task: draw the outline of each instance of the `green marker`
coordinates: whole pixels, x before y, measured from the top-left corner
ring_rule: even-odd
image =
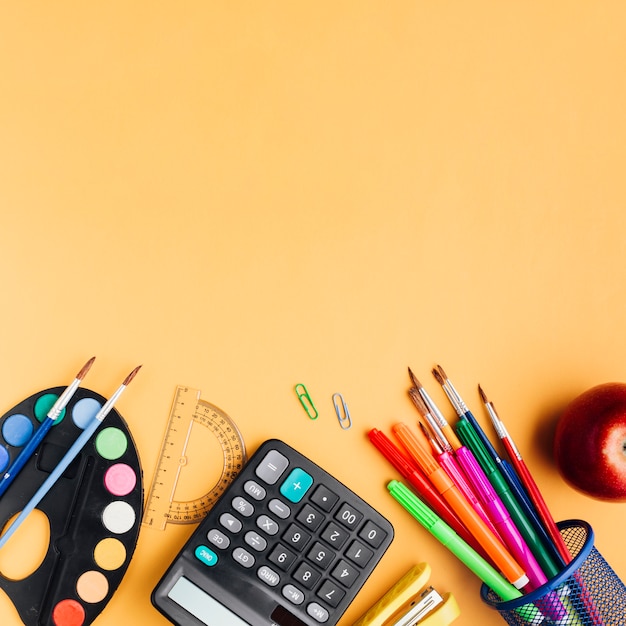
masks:
[[[517,528],[548,578],[556,576],[559,571],[549,554],[535,529],[522,509],[492,457],[487,450],[470,422],[466,420],[460,420],[456,425],[456,431],[463,444],[471,451],[509,513]]]
[[[391,495],[395,499],[427,530],[447,548],[486,584],[505,601],[513,600],[522,597],[522,593],[511,584],[461,538],[457,535],[455,531],[425,504],[407,487],[399,481],[393,480],[388,483],[387,488]],[[538,609],[532,605],[524,605],[523,610],[523,616],[530,624],[537,625],[544,621],[544,617]]]

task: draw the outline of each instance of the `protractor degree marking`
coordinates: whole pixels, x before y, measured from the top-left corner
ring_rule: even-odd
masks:
[[[198,400],[187,434],[183,450],[183,455],[187,448],[192,429],[194,423],[208,428],[215,437],[222,450],[223,456],[223,462],[221,474],[215,483],[204,495],[189,501],[173,500],[174,492],[170,501],[170,518],[179,513],[185,513],[188,517],[194,519],[184,520],[172,519],[172,521],[192,522],[204,516],[208,510],[225,490],[230,482],[239,471],[246,459],[243,438],[235,423],[217,407],[204,400]],[[179,462],[177,470],[178,476],[189,460],[184,455]],[[182,458],[185,458],[185,462],[181,462]]]

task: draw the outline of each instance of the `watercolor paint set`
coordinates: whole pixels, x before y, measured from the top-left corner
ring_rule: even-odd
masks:
[[[49,522],[49,543],[40,566],[20,580],[0,573],[0,586],[10,599],[26,626],[82,626],[92,623],[109,602],[127,570],[138,539],[143,507],[143,491],[142,472],[136,447],[125,420],[115,409],[111,409],[105,420],[37,505]],[[0,526],[5,528],[10,520],[25,508],[35,493],[58,466],[68,451],[106,404],[106,398],[85,388],[78,388],[45,437],[0,499]],[[6,472],[43,422],[65,387],[55,387],[36,393],[19,403],[0,417],[0,476]]]

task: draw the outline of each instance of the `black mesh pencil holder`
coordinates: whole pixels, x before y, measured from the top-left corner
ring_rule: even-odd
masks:
[[[558,523],[558,527],[569,550],[574,558],[563,571],[536,590],[515,600],[505,602],[484,583],[481,588],[481,598],[488,605],[497,610],[504,620],[512,626],[542,625],[547,626],[626,626],[626,587],[593,545],[593,530],[589,524],[580,520],[568,520]],[[552,610],[545,610],[550,602],[557,602],[561,612],[557,618]]]

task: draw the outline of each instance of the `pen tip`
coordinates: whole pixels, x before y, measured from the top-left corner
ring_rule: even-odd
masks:
[[[122,385],[127,386],[131,382],[138,372],[142,366],[143,365],[140,365],[133,369],[123,382]]]
[[[83,380],[86,375],[90,369],[94,362],[96,357],[94,356],[93,356],[86,362],[76,376],[77,380]]]

